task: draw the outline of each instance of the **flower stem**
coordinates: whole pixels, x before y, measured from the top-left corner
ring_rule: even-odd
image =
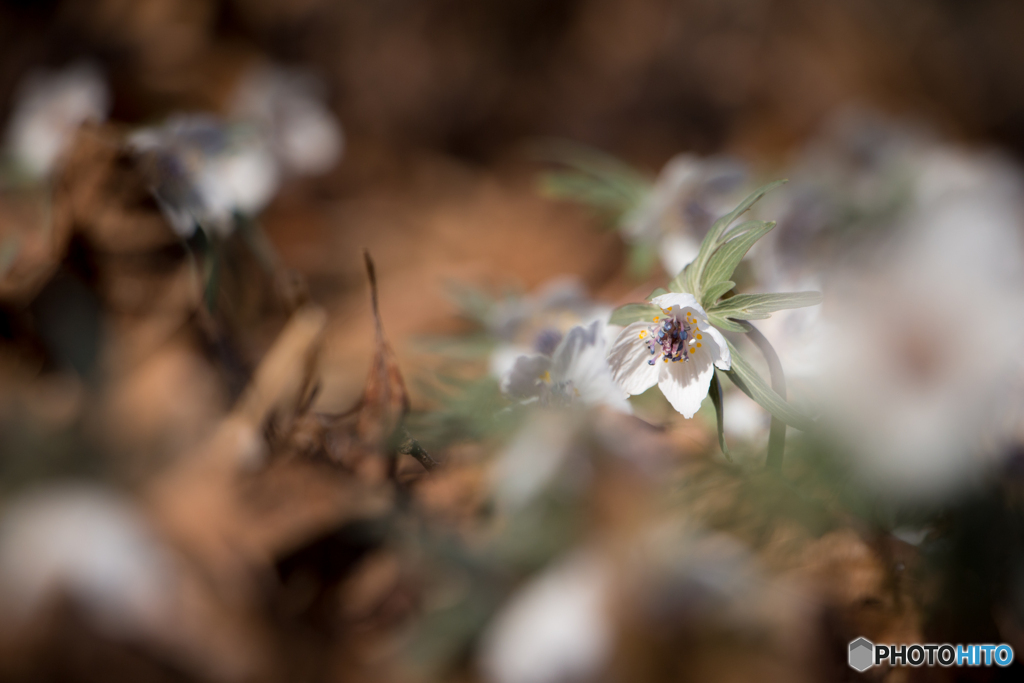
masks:
[[[781,363],[776,352],[763,334],[747,321],[745,326],[748,328],[747,335],[763,354],[768,364],[772,389],[784,399],[786,398],[786,383]],[[770,427],[766,468],[781,472],[785,446],[786,424],[777,418],[773,416],[771,420]]]

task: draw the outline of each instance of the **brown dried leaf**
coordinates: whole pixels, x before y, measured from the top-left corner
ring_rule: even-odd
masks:
[[[409,409],[408,393],[394,354],[385,336],[379,308],[377,287],[374,264],[368,252],[363,252],[371,291],[372,306],[375,324],[376,351],[357,414],[355,430],[357,436],[365,444],[382,448],[398,427]]]

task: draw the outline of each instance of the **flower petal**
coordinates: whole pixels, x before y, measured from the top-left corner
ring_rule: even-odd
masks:
[[[672,406],[686,418],[691,418],[697,411],[708,393],[711,379],[714,371],[711,354],[707,353],[696,353],[689,362],[683,361],[664,363],[660,374],[659,387]]]
[[[723,370],[729,370],[731,367],[731,354],[724,336],[715,328],[709,325],[703,331],[707,333],[711,339],[705,344],[714,362],[715,366]]]
[[[627,393],[614,381],[605,353],[605,342],[601,322],[595,321],[586,327],[578,326],[571,329],[556,349],[552,358],[551,374],[554,381],[569,381],[583,402],[593,405],[602,403],[620,411],[631,413],[631,407],[626,399]]]
[[[501,385],[502,391],[510,396],[519,399],[531,398],[539,395],[542,382],[541,378],[550,368],[551,362],[548,357],[540,355],[525,355],[518,358],[512,368],[502,380]]]
[[[642,393],[657,383],[660,369],[657,365],[649,365],[648,361],[657,356],[652,356],[646,344],[640,337],[640,333],[647,330],[652,323],[640,321],[626,326],[619,335],[609,352],[607,357],[614,380],[629,394],[638,394]]]
[[[706,319],[706,312],[698,303],[693,295],[688,293],[667,293],[653,298],[650,302],[666,310],[676,307],[680,310],[677,312],[679,316],[685,316],[685,309],[690,309],[696,316],[698,313],[701,320]]]

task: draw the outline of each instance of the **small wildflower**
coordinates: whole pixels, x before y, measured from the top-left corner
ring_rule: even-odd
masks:
[[[254,124],[268,141],[274,156],[285,174],[296,175],[315,175],[327,172],[339,161],[344,149],[344,135],[341,126],[319,95],[320,83],[311,75],[301,71],[272,66],[263,66],[250,71],[237,89],[232,103],[232,115],[234,119]]]
[[[255,215],[272,199],[278,187],[279,175],[276,164],[265,143],[258,134],[243,127],[232,127],[211,116],[194,115],[173,117],[161,127],[144,129],[134,134],[129,141],[137,153],[149,162],[147,169],[153,194],[173,229],[183,237],[190,237],[198,227],[224,235],[234,230],[236,215]]]
[[[709,324],[706,313],[690,293],[670,293],[653,298],[652,303],[662,309],[662,314],[655,319],[635,322],[624,328],[610,350],[608,356],[614,380],[629,394],[640,394],[656,384],[674,408],[688,419],[696,413],[708,392],[714,366],[726,371],[731,368],[731,356],[725,340],[721,333]]]
[[[9,119],[6,135],[6,145],[18,167],[34,178],[42,178],[50,174],[81,124],[89,120],[100,122],[106,118],[109,106],[109,91],[100,70],[92,63],[80,63],[56,72],[38,71],[30,74],[18,89],[15,105]]]
[[[588,405],[604,405],[626,413],[631,411],[625,392],[613,381],[605,355],[604,325],[599,320],[586,327],[578,326],[571,328],[554,349],[550,356],[542,354],[520,356],[502,380],[502,390],[510,396],[524,402],[538,402],[544,406],[556,405],[563,406],[581,403]]]
[[[622,228],[623,237],[631,243],[654,243],[665,270],[671,274],[677,273],[697,255],[701,241],[715,219],[731,207],[734,192],[746,177],[742,165],[726,158],[701,158],[691,154],[678,154],[667,163],[647,196],[636,209],[626,216]]]

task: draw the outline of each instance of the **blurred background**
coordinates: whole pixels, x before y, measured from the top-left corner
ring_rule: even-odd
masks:
[[[455,680],[518,683],[693,680],[1018,680],[1022,668],[876,668],[861,676],[845,664],[848,641],[1024,644],[1024,174],[1024,5],[1012,0],[714,0],[372,0],[0,0],[0,680],[213,681]],[[710,400],[691,421],[675,413],[656,390],[634,397],[628,410],[523,406],[507,384],[517,357],[550,353],[574,324],[606,323],[613,307],[643,300],[688,264],[708,227],[757,186],[780,177],[790,180],[753,209],[779,225],[736,270],[736,292],[822,290],[825,303],[756,322],[782,358],[793,404],[818,417],[819,431],[789,433],[782,475],[763,471],[770,415],[729,384],[724,395],[726,454],[720,449]],[[742,347],[767,376],[756,347]]]

